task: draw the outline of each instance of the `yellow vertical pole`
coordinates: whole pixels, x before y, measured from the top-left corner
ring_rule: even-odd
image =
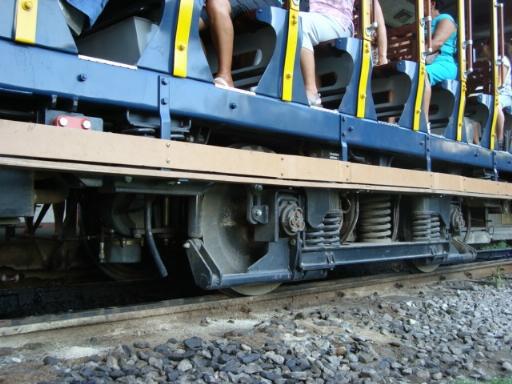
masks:
[[[426,73],[425,62],[425,45],[424,12],[424,0],[416,0],[416,13],[417,21],[416,19],[417,47],[418,52],[417,59],[419,68],[418,75],[418,81],[414,105],[413,124],[413,131],[419,131],[421,126],[421,118],[423,97],[425,85],[425,77]]]
[[[491,17],[492,21],[491,26],[492,64],[492,86],[494,102],[490,137],[489,148],[494,151],[496,136],[496,128],[499,104],[499,73],[498,50],[498,12],[497,8],[500,6],[496,0],[490,0],[491,8]]]
[[[36,40],[37,23],[38,5],[38,0],[17,0],[16,7],[15,41],[20,43],[31,44],[35,44]]]
[[[371,62],[371,46],[372,30],[371,9],[372,7],[371,0],[360,0],[360,15],[362,47],[361,58],[361,66],[358,90],[356,114],[356,117],[361,118],[365,117],[367,93],[368,82]]]
[[[188,53],[189,41],[194,5],[194,0],[179,0],[179,6],[176,30],[174,52],[173,75],[177,77],[187,77],[188,59]]]
[[[466,102],[467,78],[466,48],[466,25],[465,4],[465,0],[457,0],[458,12],[458,58],[459,72],[460,94],[458,109],[457,121],[456,140],[461,142],[465,106]]]
[[[290,0],[288,8],[288,26],[286,46],[282,80],[282,101],[292,101],[293,97],[293,85],[295,64],[295,60],[297,52],[299,24],[299,16],[300,0]]]

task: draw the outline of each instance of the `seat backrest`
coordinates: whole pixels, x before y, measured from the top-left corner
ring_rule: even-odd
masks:
[[[150,39],[159,27],[146,19],[135,16],[125,19],[104,29],[98,31],[87,35],[77,40],[77,44],[80,54],[111,61],[131,65],[136,65]]]
[[[236,88],[248,89],[257,85],[272,58],[274,52],[276,41],[276,34],[270,25],[258,21],[254,13],[250,10],[234,20],[235,33],[233,47],[232,75]],[[205,49],[208,62],[212,73],[217,72],[218,60],[217,52],[212,41],[208,33],[205,33],[203,42]]]
[[[482,60],[480,61],[476,61],[473,65],[473,72],[469,75],[467,85],[467,89],[469,94],[477,92],[491,94],[491,90],[492,68],[490,61],[486,60]]]

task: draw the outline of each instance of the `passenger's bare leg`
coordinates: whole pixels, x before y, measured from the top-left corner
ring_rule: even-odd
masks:
[[[377,34],[378,56],[378,61],[377,65],[384,65],[388,63],[387,54],[387,48],[388,44],[387,39],[387,33],[384,16],[380,4],[378,0],[374,2],[375,9],[374,7],[375,20],[377,23]]]
[[[473,143],[477,145],[481,144],[480,143],[480,133],[481,125],[480,123],[475,121],[472,125],[473,125]]]
[[[213,42],[217,51],[218,59],[218,71],[216,76],[224,79],[229,86],[234,86],[231,74],[232,57],[233,51],[234,30],[231,18],[231,6],[229,0],[208,0],[206,3],[206,9],[208,14]]]
[[[423,108],[427,123],[429,122],[429,110],[431,98],[432,91],[429,79],[426,76],[425,81],[425,86],[423,100]]]
[[[389,103],[393,103],[395,98],[395,94],[393,90],[390,90],[388,94],[388,99]],[[387,118],[387,122],[392,124],[396,124],[397,122],[397,117],[395,116],[391,116]]]
[[[199,32],[203,32],[207,27],[207,25],[203,19],[201,17],[199,20]],[[203,40],[200,35],[200,41],[202,49],[205,54],[207,53],[206,48],[204,44]]]
[[[309,98],[313,98],[317,96],[318,91],[316,83],[315,62],[314,53],[310,50],[302,47],[301,52],[301,67],[302,73],[304,80],[305,89]]]
[[[502,150],[503,142],[503,128],[505,125],[505,115],[502,110],[501,107],[498,107],[498,118],[496,121],[496,141],[497,139],[496,148],[499,152],[500,151]]]

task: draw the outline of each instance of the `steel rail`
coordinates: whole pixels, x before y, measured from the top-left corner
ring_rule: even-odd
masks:
[[[367,296],[375,292],[383,292],[398,287],[410,287],[427,284],[443,280],[462,280],[483,278],[494,275],[498,268],[502,268],[504,273],[512,273],[512,260],[502,260],[504,259],[467,264],[442,267],[431,273],[400,273],[330,280],[283,286],[270,294],[259,296],[233,298],[222,294],[217,294],[192,298],[167,300],[155,303],[114,308],[109,308],[65,314],[37,316],[21,319],[0,321],[0,337],[14,336],[37,332],[42,332],[75,327],[84,327],[112,323],[118,323],[162,316],[184,316],[188,318],[195,314],[205,316],[225,313],[229,310],[232,314],[249,306],[253,311],[259,307],[267,308],[271,305],[282,308],[287,305],[306,306],[313,302],[318,304],[327,303],[342,296]]]

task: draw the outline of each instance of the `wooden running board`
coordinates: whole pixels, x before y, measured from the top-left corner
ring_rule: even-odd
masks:
[[[148,177],[164,179],[181,179],[250,184],[256,183],[279,186],[305,187],[428,194],[452,195],[499,199],[512,199],[512,184],[439,173],[358,164],[334,160],[260,152],[118,134],[89,131],[5,120],[0,120],[0,167],[13,167],[37,170],[50,170],[83,174],[114,174],[138,177]]]

